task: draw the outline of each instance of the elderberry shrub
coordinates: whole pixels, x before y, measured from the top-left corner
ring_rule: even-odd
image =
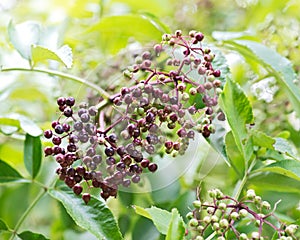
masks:
[[[297,239],[295,235],[298,228],[298,226],[294,224],[287,225],[276,217],[274,213],[277,205],[278,201],[271,210],[271,204],[258,196],[253,189],[249,189],[244,197],[239,201],[229,196],[224,195],[219,189],[213,189],[208,191],[211,201],[207,201],[195,200],[193,203],[194,209],[187,214],[186,216],[189,221],[188,226],[188,232],[192,237],[192,238],[197,240],[206,239],[213,233],[217,240],[228,239],[252,240],[259,239],[276,239],[280,240],[287,239]],[[246,229],[251,229],[250,232],[242,232]],[[267,233],[271,233],[272,235],[268,236]],[[247,228],[243,228],[243,226],[247,226]]]
[[[213,67],[214,53],[208,48],[202,46],[203,34],[192,30],[188,36],[183,36],[180,30],[173,34],[163,34],[162,42],[154,46],[152,50],[144,52],[140,55],[135,56],[135,63],[127,68],[124,72],[124,76],[127,80],[126,87],[122,87],[119,91],[111,96],[109,104],[103,104],[101,108],[86,103],[76,106],[74,97],[61,97],[56,100],[62,116],[52,123],[52,128],[44,132],[44,137],[52,140],[54,147],[46,147],[44,151],[46,156],[53,155],[60,166],[57,170],[60,179],[64,181],[78,195],[82,194],[83,202],[88,203],[90,199],[88,193],[82,193],[81,185],[86,182],[88,187],[101,188],[101,195],[105,200],[110,197],[116,197],[119,186],[129,187],[131,183],[140,183],[142,173],[146,171],[155,172],[159,168],[152,158],[158,154],[184,154],[189,145],[189,141],[194,138],[196,132],[207,138],[216,131],[212,122],[214,118],[225,121],[225,117],[218,107],[218,96],[221,91],[222,83],[219,79],[221,72]]]

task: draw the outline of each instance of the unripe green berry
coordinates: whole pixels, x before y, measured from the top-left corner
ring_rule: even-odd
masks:
[[[218,206],[220,210],[226,210],[227,206],[225,203],[221,202],[221,204],[220,202]]]
[[[253,189],[249,189],[246,194],[246,197],[251,200],[253,200],[256,196],[255,191]]]
[[[215,208],[213,207],[208,207],[207,210],[208,215],[209,214],[213,214],[215,210]]]
[[[209,190],[208,193],[211,198],[216,198],[217,193],[215,189],[211,189],[213,190]],[[203,122],[203,121],[206,119],[203,119],[202,124]],[[209,122],[210,122],[208,118],[207,118]]]
[[[252,232],[251,237],[253,239],[260,239],[260,234],[257,232]]]
[[[241,233],[239,237],[239,240],[248,240],[248,238],[246,234],[245,233]]]
[[[200,224],[197,228],[198,233],[199,232],[202,232],[204,229],[205,228],[201,225]]]
[[[259,204],[263,201],[262,200],[260,196],[255,196],[254,198],[254,202],[255,204]]]
[[[203,240],[205,239],[201,236],[198,236],[194,239],[197,240]]]
[[[188,101],[190,98],[189,94],[185,92],[185,93],[182,94],[182,100],[184,101]]]
[[[197,227],[198,225],[198,220],[194,218],[193,218],[189,221],[189,225],[192,227]]]
[[[210,216],[206,216],[203,218],[203,222],[207,224],[209,224],[211,221],[211,217]]]
[[[188,212],[186,215],[186,218],[190,220],[191,219],[194,217],[192,212]]]
[[[227,240],[222,236],[221,236],[216,239],[218,240]]]
[[[193,87],[189,89],[189,92],[192,96],[197,94],[197,89]]]
[[[207,75],[207,79],[209,82],[213,82],[215,79],[215,77],[213,75],[209,75],[208,77]]]
[[[219,223],[221,228],[227,228],[229,225],[228,220],[226,219],[221,219]]]
[[[288,225],[285,230],[285,232],[289,235],[293,235],[297,230],[299,226],[294,224],[290,224],[292,225]]]
[[[211,222],[218,222],[219,220],[219,219],[216,215],[212,215],[214,216],[211,216]]]
[[[224,197],[224,195],[222,191],[218,189],[215,189],[216,193],[216,198],[219,199]],[[214,127],[212,124],[211,126],[214,128]],[[212,131],[213,131],[213,129],[209,130]]]
[[[201,208],[201,201],[200,200],[196,200],[194,201],[193,202],[193,206],[196,208]]]
[[[212,226],[212,227],[215,231],[219,229],[220,229],[220,227],[219,223],[215,222],[214,222]]]
[[[230,215],[231,218],[236,221],[236,219],[237,221],[239,217],[239,213],[235,212],[232,212]]]
[[[244,209],[241,209],[239,212],[239,216],[242,217],[242,218],[247,216],[248,215],[248,211]]]
[[[265,201],[262,202],[262,207],[268,210],[272,207],[271,206],[269,202]]]

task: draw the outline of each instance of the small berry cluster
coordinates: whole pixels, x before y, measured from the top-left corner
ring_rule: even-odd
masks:
[[[216,116],[219,120],[224,120],[224,114],[218,109],[218,95],[221,91],[220,70],[215,70],[213,66],[214,55],[210,49],[202,47],[203,34],[192,30],[188,36],[183,36],[180,30],[172,34],[165,34],[161,43],[154,46],[152,51],[146,51],[139,55],[135,56],[135,63],[124,71],[125,78],[130,79],[128,87],[122,87],[119,92],[111,96],[108,103],[100,107],[90,106],[85,103],[75,107],[75,100],[71,97],[66,98],[62,97],[58,98],[57,102],[61,115],[58,120],[52,123],[52,129],[46,130],[44,136],[52,141],[54,147],[45,147],[45,156],[53,155],[61,167],[56,170],[60,178],[78,195],[83,191],[82,182],[87,182],[88,186],[102,189],[101,195],[105,200],[111,196],[116,197],[118,186],[130,187],[131,182],[136,183],[140,182],[142,171],[155,172],[158,168],[157,164],[153,162],[153,158],[157,153],[177,155],[184,154],[189,145],[189,141],[194,138],[196,132],[200,133],[206,138],[216,131],[212,122]],[[85,202],[89,202],[89,194],[82,195]]]
[[[143,172],[143,168],[147,168],[151,172],[156,171],[157,165],[144,158],[140,152],[136,151],[132,145],[127,145],[126,148],[122,145],[117,146],[117,135],[113,133],[108,134],[108,130],[102,132],[95,123],[95,119],[98,113],[97,109],[93,106],[90,107],[85,103],[80,104],[77,112],[74,111],[75,100],[71,97],[66,98],[62,97],[57,99],[58,108],[62,113],[58,120],[52,122],[52,128],[44,131],[45,138],[51,139],[54,146],[45,148],[44,152],[46,156],[53,155],[60,166],[56,171],[60,179],[64,181],[68,187],[72,188],[75,194],[79,195],[83,192],[82,182],[86,182],[89,187],[102,188],[101,197],[105,199],[111,196],[115,197],[117,194],[118,185],[129,186],[131,182],[137,183],[141,180],[139,175]],[[86,203],[90,200],[90,196],[87,192],[81,196]]]
[[[205,239],[212,234],[218,236],[217,240],[234,239],[247,240],[264,239],[268,239],[268,236],[263,236],[265,228],[272,229],[272,235],[277,232],[277,239],[281,240],[286,239],[296,239],[295,233],[296,233],[298,226],[293,224],[287,225],[280,221],[274,214],[276,203],[273,210],[271,210],[271,206],[269,202],[263,201],[261,197],[256,195],[253,189],[248,190],[246,196],[239,201],[229,196],[224,195],[219,189],[213,189],[208,191],[210,197],[212,198],[212,202],[201,202],[199,199],[193,202],[195,209],[187,214],[187,219],[189,219],[189,227],[193,236],[193,238],[198,240]],[[253,225],[253,229],[257,228],[257,231],[253,231],[249,233],[240,232],[239,229],[242,229],[242,225],[247,226]]]

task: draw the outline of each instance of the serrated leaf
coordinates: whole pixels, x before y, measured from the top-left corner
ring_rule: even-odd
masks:
[[[32,60],[34,65],[39,62],[41,62],[47,60],[54,60],[63,63],[67,68],[71,68],[73,62],[72,49],[67,45],[62,46],[62,47],[55,51],[45,47],[37,45],[32,45],[31,52],[32,50]]]
[[[169,225],[168,230],[166,237],[166,240],[181,240],[184,238],[185,232],[185,228],[183,220],[178,211],[176,208],[173,208],[172,211],[172,215],[171,220]]]
[[[0,232],[3,231],[8,230],[8,227],[4,221],[0,219]]]
[[[237,83],[233,82],[230,78],[228,78],[225,85],[222,93],[220,96],[220,105],[222,109],[226,116],[228,122],[232,130],[234,138],[236,142],[238,148],[241,153],[244,153],[244,144],[248,136],[247,133],[246,124],[253,123],[253,118],[252,107],[248,99],[242,90]]]
[[[11,21],[9,24],[8,29],[9,38],[15,49],[19,52],[22,57],[28,60],[31,60],[31,47],[33,44],[37,44],[39,41],[41,32],[41,28],[39,24],[35,22],[31,21],[27,21],[16,25]]]
[[[245,47],[252,52],[254,58],[257,58],[260,63],[267,68],[272,71],[281,87],[285,90],[287,96],[290,100],[299,118],[300,116],[300,89],[294,82],[296,75],[293,69],[291,62],[286,58],[282,56],[275,51],[259,43],[253,41],[245,40],[235,40],[234,42],[237,44]]]
[[[13,168],[8,164],[2,160],[0,160],[0,183],[15,182],[17,182],[23,180],[23,178],[18,171]]]
[[[166,235],[168,231],[168,228],[172,218],[172,214],[171,213],[167,211],[153,206],[150,208],[144,208],[137,206],[133,206],[134,209],[136,213],[147,218],[148,218],[153,221],[154,224],[160,233]]]
[[[50,240],[41,234],[35,233],[34,233],[30,231],[25,231],[19,234],[18,235],[19,238],[23,240]]]
[[[266,172],[264,171],[272,172],[286,176],[294,179],[300,181],[300,162],[293,160],[285,160],[277,162],[276,162],[269,165],[263,168],[257,170],[254,172],[262,172],[260,171]]]
[[[254,130],[252,131],[251,132],[252,139],[253,141],[253,145],[263,147],[270,149],[274,149],[273,145],[275,142],[275,140],[271,137],[260,131]]]
[[[40,137],[34,137],[28,134],[26,134],[24,145],[24,163],[27,170],[29,172],[33,179],[36,177],[39,172],[41,166],[42,154],[42,149]]]
[[[66,210],[76,223],[81,227],[89,231],[93,234],[99,239],[115,239],[113,240],[123,239],[116,221],[112,213],[106,205],[103,199],[100,200],[92,196],[88,204],[85,204],[83,200],[78,196],[74,195],[72,191],[66,187],[63,187],[58,189],[51,189],[48,191],[51,196],[56,199],[62,203]]]

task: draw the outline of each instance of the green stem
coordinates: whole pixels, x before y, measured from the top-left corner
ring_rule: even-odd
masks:
[[[256,162],[257,161],[253,160],[250,165],[248,169],[244,171],[246,172],[245,173],[242,180],[238,182],[234,190],[233,198],[236,199],[238,199],[248,179],[250,173]]]
[[[10,240],[13,240],[22,224],[27,217],[28,215],[35,206],[44,195],[45,195],[46,191],[45,188],[43,191],[39,193],[39,194],[34,200],[24,213],[19,220],[16,225],[14,229],[11,237]]]
[[[103,89],[97,85],[90,82],[82,78],[78,77],[58,71],[46,69],[36,68],[1,68],[2,73],[3,72],[16,71],[35,72],[45,73],[47,74],[56,76],[74,81],[81,83],[93,89],[99,93],[104,99],[108,99],[110,98],[110,94],[108,93]]]

